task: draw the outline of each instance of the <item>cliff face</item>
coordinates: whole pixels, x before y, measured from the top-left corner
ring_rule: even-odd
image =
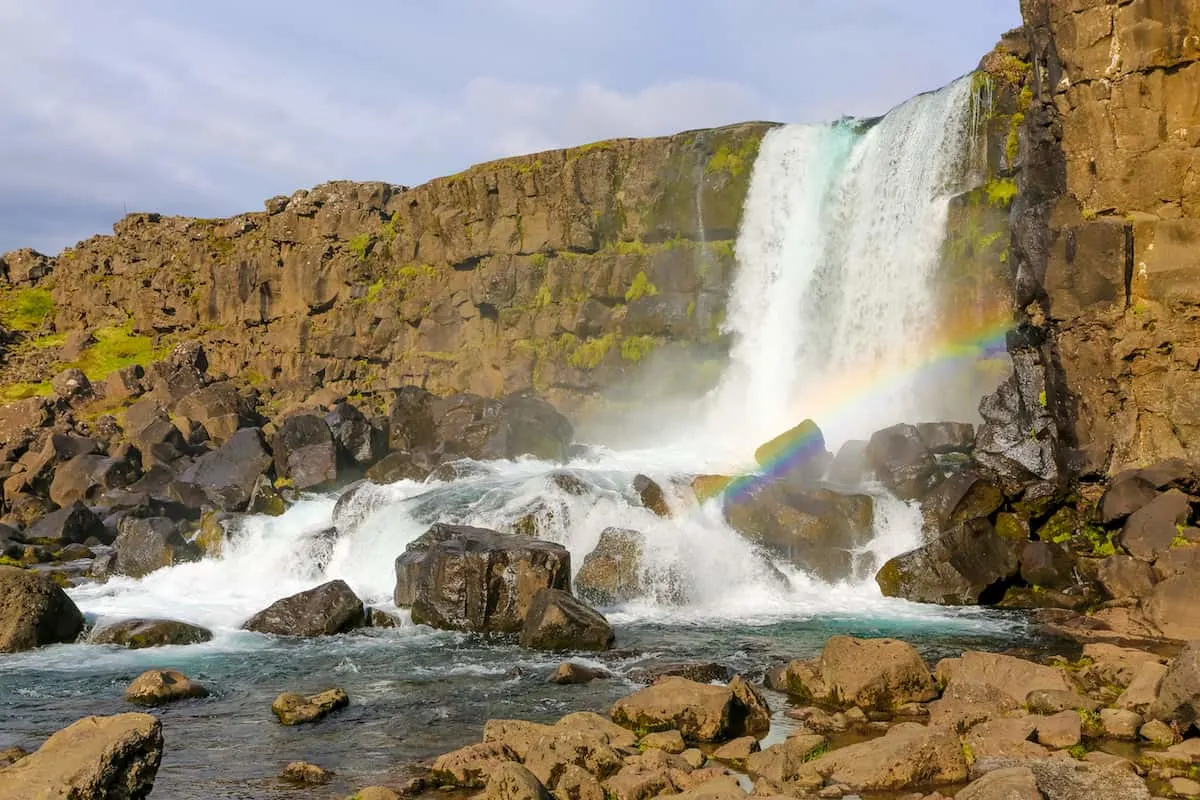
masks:
[[[621,140],[493,162],[411,189],[379,183],[332,183],[267,201],[265,211],[217,221],[132,214],[114,226],[114,235],[93,237],[53,260],[20,251],[0,262],[9,285],[0,298],[0,320],[30,332],[0,374],[11,397],[43,390],[51,363],[69,363],[87,335],[127,355],[189,337],[203,340],[213,371],[299,399],[323,386],[336,393],[365,393],[417,383],[435,392],[466,391],[493,396],[531,387],[569,408],[619,381],[660,348],[684,350],[693,364],[722,356],[719,331],[733,259],[733,241],[758,144],[769,124],[754,123],[655,139]],[[110,362],[93,364],[96,378]]]

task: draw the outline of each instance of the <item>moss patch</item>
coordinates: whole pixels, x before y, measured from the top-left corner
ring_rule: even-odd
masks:
[[[1005,207],[1011,204],[1017,193],[1017,187],[1015,181],[1011,179],[996,179],[988,183],[985,188],[988,201],[990,205],[998,207]]]
[[[649,279],[644,271],[639,271],[625,295],[626,302],[632,302],[643,297],[654,296],[659,293],[657,288]]]
[[[43,325],[53,309],[53,300],[49,290],[38,288],[27,288],[6,292],[0,299],[0,323],[10,330],[26,332],[38,329]]]
[[[633,336],[622,341],[620,349],[622,359],[632,362],[639,362],[652,352],[657,346],[657,342],[653,336]]]
[[[93,381],[101,380],[113,372],[126,367],[136,365],[146,366],[163,354],[156,351],[151,337],[134,333],[130,322],[123,326],[100,328],[95,331],[96,343],[83,352],[78,360],[65,366],[79,368]]]

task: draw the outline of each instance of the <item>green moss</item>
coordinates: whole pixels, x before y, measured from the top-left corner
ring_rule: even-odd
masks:
[[[22,561],[6,556],[0,555],[0,566],[10,566],[22,568],[26,566]]]
[[[961,747],[964,758],[968,766],[973,765],[976,761],[976,756],[971,746],[967,741],[963,740],[961,744]]]
[[[1010,53],[997,51],[989,55],[985,60],[987,72],[991,75],[1015,87],[1023,82],[1029,74],[1031,69],[1031,64]]]
[[[116,370],[135,365],[146,366],[160,356],[153,346],[152,337],[134,334],[131,322],[123,326],[99,328],[94,333],[97,342],[83,352],[78,360],[65,366],[81,369],[89,379],[94,381],[101,380]]]
[[[597,338],[590,338],[580,344],[568,355],[567,363],[576,369],[591,370],[599,366],[607,355],[612,349],[616,341],[616,334],[607,334]]]
[[[1025,114],[1018,112],[1011,117],[1009,133],[1006,142],[1006,156],[1010,166],[1016,163],[1019,156],[1019,131],[1025,120]]]
[[[614,242],[606,248],[609,252],[614,252],[620,255],[646,255],[650,253],[650,249],[643,241],[634,239],[636,240],[626,241],[622,240]]]
[[[695,300],[691,300],[688,304],[686,311],[686,316],[689,320],[693,317],[696,309],[696,304]]]
[[[1039,397],[1038,399],[1039,405],[1043,408],[1047,408],[1047,394],[1044,389],[1039,393]]]
[[[51,334],[39,337],[28,342],[28,346],[38,349],[47,349],[61,347],[66,341],[66,334]]]
[[[538,252],[540,253],[534,253],[530,258],[530,262],[531,266],[540,269],[545,267],[548,260],[546,254]]]
[[[566,155],[568,162],[590,153],[607,151],[611,150],[615,147],[617,140],[603,140],[591,143],[568,149]]]
[[[26,288],[6,292],[0,296],[0,323],[10,330],[22,332],[36,330],[43,325],[53,309],[53,301],[50,291],[42,288]]]
[[[659,293],[657,288],[649,279],[644,271],[639,271],[625,295],[626,302],[632,302],[643,297],[654,296]]]
[[[543,284],[539,289],[533,301],[533,307],[536,309],[541,309],[550,305],[552,301],[551,291],[547,285]]]
[[[374,236],[369,233],[362,233],[351,238],[347,244],[347,249],[360,260],[364,260],[368,254],[374,242]]]
[[[1091,547],[1091,552],[1094,557],[1103,558],[1115,555],[1117,551],[1113,538],[1113,531],[1107,531],[1096,525],[1089,524],[1084,526],[1081,532]]]
[[[383,278],[382,278],[372,283],[368,288],[365,297],[366,302],[373,303],[378,300],[385,286],[385,282]]]
[[[389,245],[396,239],[402,226],[402,221],[398,211],[392,214],[388,221],[381,226],[380,235],[380,239],[384,242]]]
[[[657,341],[651,336],[633,336],[622,341],[620,349],[621,356],[624,360],[632,362],[639,362],[653,351],[657,346]]]
[[[1083,744],[1078,744],[1069,748],[1067,752],[1071,757],[1078,760],[1082,760],[1087,756],[1088,750]]]
[[[711,157],[705,167],[705,174],[724,173],[737,178],[752,166],[759,149],[760,139],[756,137],[747,137],[740,142],[736,149],[731,149],[728,144],[722,144]]]
[[[1011,204],[1017,193],[1017,187],[1015,181],[1011,179],[997,179],[989,182],[985,187],[988,203],[993,206],[1000,207],[1005,207]]]

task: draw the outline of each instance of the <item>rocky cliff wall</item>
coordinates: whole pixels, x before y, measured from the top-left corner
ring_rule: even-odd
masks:
[[[1024,178],[1013,216],[1017,306],[1021,325],[1010,343],[1019,378],[994,400],[991,448],[1041,477],[1104,475],[1169,457],[1200,458],[1200,192],[1200,3],[1193,0],[1023,0],[1022,8],[1035,71],[1032,107],[1021,129],[1020,146]]]
[[[368,393],[415,383],[436,392],[467,391],[493,396],[531,387],[569,408],[615,385],[658,350],[684,350],[691,366],[720,359],[725,348],[719,332],[733,261],[733,241],[758,144],[770,124],[752,123],[655,139],[613,141],[493,162],[412,189],[379,183],[335,182],[267,201],[265,210],[219,221],[133,214],[114,225],[114,235],[94,237],[52,259],[26,251],[8,254],[0,264],[8,283],[0,300],[0,320],[22,333],[0,376],[10,398],[46,391],[52,367],[77,362],[96,380],[115,365],[187,338],[202,338],[213,370],[284,397],[303,398],[324,387],[334,393]],[[717,369],[688,369],[692,382],[711,380]]]

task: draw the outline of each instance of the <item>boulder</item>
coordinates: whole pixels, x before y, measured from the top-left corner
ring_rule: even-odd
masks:
[[[366,471],[366,477],[377,484],[389,484],[404,480],[419,482],[424,481],[433,469],[434,465],[424,454],[405,451],[394,451],[385,456]]]
[[[1113,555],[1100,562],[1097,575],[1098,580],[1105,593],[1112,599],[1141,598],[1149,595],[1156,581],[1154,569],[1147,563],[1129,556]]]
[[[643,507],[660,517],[665,518],[670,517],[671,513],[661,486],[652,479],[647,476],[639,474],[633,480],[632,488],[639,498]]]
[[[809,419],[758,447],[754,456],[759,467],[778,479],[796,486],[804,486],[820,479],[828,468],[831,457],[827,450],[822,431],[813,420]]]
[[[938,664],[935,672],[939,683],[944,687],[941,698],[930,705],[931,720],[935,723],[961,720],[979,721],[1022,707],[1032,691],[1069,692],[1070,688],[1062,672],[1053,668],[1003,654],[966,651],[961,657],[944,659]]]
[[[1134,475],[1123,480],[1117,479],[1112,482],[1102,497],[1099,505],[1100,521],[1107,526],[1121,522],[1137,511],[1154,501],[1159,495],[1158,489],[1146,480]]]
[[[1020,577],[1028,585],[1047,589],[1062,590],[1076,584],[1075,571],[1075,561],[1067,550],[1060,545],[1041,541],[1028,541],[1022,547],[1020,555]]]
[[[764,730],[747,730],[746,723],[751,720],[756,724],[762,715],[755,714],[737,697],[732,687],[698,683],[677,677],[665,677],[654,684],[616,702],[611,710],[611,717],[617,723],[629,729],[650,732],[678,730],[686,740],[696,742],[719,742]]]
[[[550,678],[548,682],[559,685],[579,685],[589,683],[595,679],[613,677],[606,670],[594,668],[581,664],[568,661],[560,664]]]
[[[391,450],[410,451],[434,447],[436,441],[435,426],[432,410],[434,396],[424,389],[414,386],[405,386],[396,391],[388,416],[390,446]]]
[[[116,556],[111,573],[140,578],[156,570],[199,559],[202,555],[198,549],[183,538],[176,523],[164,517],[140,518],[127,516],[122,519],[118,526],[119,533],[113,544]]]
[[[349,699],[345,691],[338,687],[312,696],[305,696],[297,693],[287,692],[281,694],[272,702],[271,710],[282,725],[289,726],[317,722],[333,712],[349,705]]]
[[[643,749],[658,749],[671,754],[681,754],[686,748],[685,742],[679,731],[671,730],[647,734],[640,739],[639,746]]]
[[[952,422],[934,422],[932,423],[918,423],[916,427],[919,438],[926,448],[937,455],[960,454],[969,454],[973,451],[976,435],[975,427],[972,423]]]
[[[746,772],[750,775],[783,785],[796,780],[809,762],[829,746],[825,736],[812,734],[798,733],[779,743],[758,752],[757,740],[753,742],[752,751],[743,757]],[[713,757],[721,758],[719,749]]]
[[[83,543],[93,537],[107,544],[113,544],[113,539],[100,519],[88,507],[77,501],[66,507],[50,513],[28,528],[24,534],[24,539],[52,542],[61,546],[72,543]]]
[[[854,552],[873,538],[874,504],[868,495],[844,495],[825,489],[806,489],[794,487],[782,481],[759,481],[744,491],[731,493],[726,497],[725,514],[731,526],[750,541],[764,546],[821,579],[833,582],[851,577],[854,567]]]
[[[867,461],[867,450],[868,442],[864,440],[849,440],[842,445],[833,459],[825,477],[828,482],[836,486],[856,489],[860,487],[871,478],[871,469]]]
[[[534,774],[523,766],[514,762],[500,763],[488,776],[484,800],[551,800],[550,794]]]
[[[570,554],[561,545],[473,527],[437,524],[411,544],[397,560],[395,602],[399,607],[411,607],[413,622],[438,628],[482,632],[515,633],[522,631],[536,594],[541,589],[569,590],[570,584]]]
[[[867,449],[867,460],[879,481],[902,500],[921,499],[939,479],[940,474],[934,454],[925,444],[915,426],[906,424],[900,424],[878,431],[871,436]]]
[[[143,398],[133,404],[126,410],[123,423],[126,437],[142,454],[144,465],[148,467],[155,465],[169,465],[192,451],[180,430],[175,426],[167,414],[153,398]]]
[[[685,662],[677,663],[655,664],[651,666],[632,669],[626,675],[627,679],[635,683],[650,684],[664,677],[680,677],[700,683],[727,682],[733,678],[735,672],[726,665],[709,662]]]
[[[1036,723],[1036,735],[1038,743],[1053,749],[1063,749],[1072,747],[1079,744],[1082,739],[1082,722],[1079,714],[1072,709],[1039,719]]]
[[[388,432],[385,427],[372,424],[360,410],[348,403],[343,402],[335,405],[325,416],[325,421],[331,432],[336,446],[339,460],[343,467],[369,467],[385,456],[388,450]]]
[[[31,800],[35,798],[72,798],[76,800],[143,799],[150,794],[162,755],[163,743],[161,724],[154,716],[140,712],[104,717],[86,717],[52,735],[37,751],[0,771],[0,800]]]
[[[978,471],[968,469],[950,475],[929,491],[922,501],[922,508],[926,530],[936,535],[957,525],[979,519],[988,518],[1003,506],[1005,498],[1001,489]]]
[[[487,742],[480,744],[470,745],[440,756],[434,762],[430,770],[431,777],[436,785],[469,788],[482,788],[487,785],[488,777],[500,767],[517,760],[515,754],[505,745],[494,742]]]
[[[193,682],[178,671],[154,669],[143,673],[128,686],[125,692],[125,699],[133,704],[154,707],[185,699],[205,698],[209,695],[208,690],[202,686]]]
[[[1099,711],[1101,725],[1105,737],[1119,740],[1136,741],[1138,737],[1138,732],[1143,723],[1141,715],[1133,711],[1125,709],[1118,709],[1106,708]]]
[[[1036,777],[1030,768],[1023,766],[1017,766],[999,769],[989,772],[963,789],[955,796],[955,800],[1043,800],[1044,797],[1038,788]]]
[[[1023,761],[1034,758],[1045,758],[1050,752],[1044,747],[1031,741],[1037,729],[1036,717],[1030,715],[1022,717],[1001,717],[971,726],[964,739],[964,745],[978,762],[987,759],[1015,759]]]
[[[84,628],[84,618],[74,603],[48,574],[33,572],[10,566],[0,566],[0,653],[13,653],[55,643],[67,643],[75,641]]]
[[[254,615],[243,625],[243,629],[267,634],[308,637],[334,635],[363,626],[365,621],[363,602],[343,580],[334,580],[314,588],[282,599]]]
[[[110,644],[117,645],[130,649],[138,649],[171,645],[187,645],[206,642],[212,640],[212,633],[207,629],[179,621],[155,619],[129,619],[107,626],[92,633],[87,640],[93,644]]]
[[[1200,642],[1190,642],[1169,665],[1167,673],[1162,677],[1157,697],[1147,711],[1147,717],[1179,724],[1181,730],[1200,720]]]
[[[289,481],[295,489],[302,490],[330,486],[336,481],[338,474],[338,460],[332,432],[323,418],[313,414],[298,414],[285,419],[272,439],[276,472],[279,477]]]
[[[1136,511],[1127,519],[1119,537],[1119,543],[1132,556],[1146,562],[1152,562],[1161,554],[1169,549],[1179,532],[1179,528],[1186,524],[1191,511],[1189,497],[1176,489],[1171,489]]]
[[[825,778],[826,782],[839,784],[857,792],[886,792],[919,787],[943,785],[964,782],[968,775],[968,765],[959,739],[952,727],[926,726],[914,723],[901,723],[891,727],[883,737],[835,750],[809,763],[806,768]]]
[[[69,402],[79,401],[92,397],[93,389],[91,382],[83,371],[77,368],[68,368],[55,375],[50,382],[53,393],[58,397]]]
[[[208,506],[225,511],[241,511],[246,509],[257,481],[270,467],[272,459],[265,445],[261,431],[253,427],[237,431],[218,449],[201,456],[182,470],[172,487],[172,492],[180,501],[195,507]]]
[[[227,442],[241,427],[252,426],[258,421],[250,405],[230,382],[217,382],[191,392],[180,399],[175,407],[175,413],[181,418],[203,427],[207,439],[219,443]]]
[[[1200,582],[1195,574],[1188,573],[1169,578],[1155,585],[1143,602],[1144,615],[1164,636],[1180,640],[1200,639]]]
[[[1144,714],[1155,702],[1159,696],[1162,683],[1169,670],[1168,666],[1154,661],[1148,661],[1141,664],[1131,680],[1116,701],[1115,706],[1120,709],[1135,711],[1140,714]]]
[[[1176,541],[1169,550],[1159,556],[1153,566],[1153,575],[1156,580],[1163,580],[1185,574],[1200,574],[1200,547],[1192,543],[1182,544]],[[1187,537],[1190,531],[1199,529],[1185,528],[1181,536]]]
[[[123,457],[112,457],[96,454],[79,455],[62,464],[57,468],[49,488],[49,496],[54,503],[64,508],[81,501],[92,502],[105,491],[127,487],[140,477],[140,456],[133,458],[137,451],[126,451]]]
[[[642,594],[641,575],[641,559],[645,536],[637,531],[610,528],[603,531],[594,550],[586,556],[575,579],[575,590],[583,600],[602,606],[609,606],[629,601]]]
[[[892,559],[883,566],[876,576],[876,581],[885,596],[903,598],[919,602],[959,605],[985,604],[998,601],[1003,595],[1003,590],[1019,573],[1021,543],[999,536],[987,520],[975,520],[954,528],[923,547]]]
[[[434,400],[431,404],[432,415],[436,421],[436,437],[449,455],[480,460],[511,459],[529,455],[548,461],[565,461],[573,434],[570,422],[549,404],[539,398],[522,395],[513,395],[497,400],[464,394]]]
[[[543,588],[535,594],[528,610],[520,635],[520,643],[522,647],[545,650],[589,650],[602,651],[610,648],[615,637],[612,628],[600,613],[582,603],[567,592],[552,588]]]
[[[891,711],[905,703],[932,701],[938,696],[930,671],[915,649],[907,643],[892,639],[857,639],[847,636],[833,636],[826,642],[818,666],[824,690],[821,700],[843,707],[856,706],[865,710]]]

